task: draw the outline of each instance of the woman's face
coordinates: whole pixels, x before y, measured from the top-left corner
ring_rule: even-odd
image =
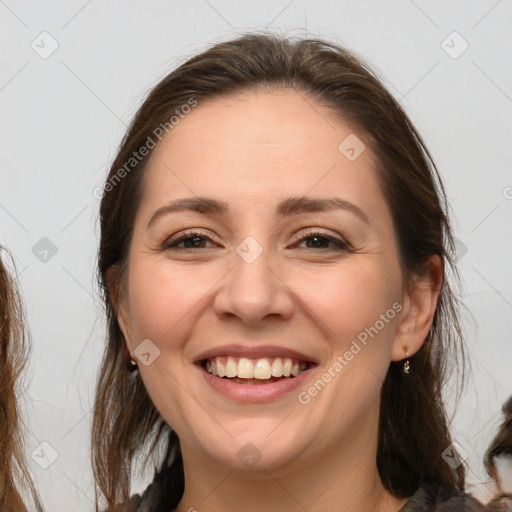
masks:
[[[340,449],[365,445],[375,450],[380,388],[391,360],[405,358],[397,332],[408,307],[398,257],[397,243],[390,212],[377,182],[374,156],[348,126],[333,118],[324,107],[290,89],[277,92],[249,92],[199,104],[159,144],[149,162],[130,249],[126,293],[121,304],[120,320],[130,352],[138,357],[139,370],[150,397],[165,420],[178,433],[184,455],[237,468],[277,469],[292,463],[305,463]]]

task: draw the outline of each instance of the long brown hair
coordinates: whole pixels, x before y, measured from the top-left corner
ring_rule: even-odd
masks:
[[[153,405],[140,378],[130,379],[127,363],[129,356],[116,316],[114,290],[123,293],[123,280],[134,223],[142,190],[142,180],[151,152],[134,162],[133,155],[149,145],[159,127],[167,126],[170,133],[169,118],[192,100],[200,104],[211,99],[257,88],[265,89],[292,88],[308,101],[317,102],[354,127],[358,135],[378,156],[378,174],[381,187],[391,211],[399,243],[400,261],[405,278],[425,272],[427,259],[432,255],[439,255],[456,284],[459,277],[452,258],[454,246],[447,210],[446,196],[437,169],[421,137],[402,108],[369,67],[343,48],[320,39],[293,39],[266,33],[252,33],[215,45],[190,59],[169,74],[154,87],[136,114],[121,144],[106,181],[100,208],[101,238],[98,259],[98,276],[105,303],[108,325],[107,344],[99,376],[93,421],[92,440],[93,467],[97,486],[109,506],[126,501],[130,492],[131,472],[134,459],[146,447],[150,453],[157,446],[163,446],[158,466],[167,481],[166,507],[174,508],[183,494],[183,467],[178,438]],[[384,486],[397,497],[411,496],[425,477],[453,489],[464,488],[465,468],[461,465],[454,469],[444,460],[443,453],[452,443],[442,392],[450,375],[454,376],[460,393],[464,379],[465,350],[458,318],[459,305],[455,294],[446,280],[442,286],[432,327],[422,347],[410,360],[411,372],[404,376],[400,363],[392,362],[382,389],[377,465]]]
[[[21,433],[21,420],[17,397],[20,390],[18,385],[21,373],[26,363],[29,347],[20,294],[15,281],[4,265],[1,252],[8,252],[0,245],[0,455],[0,510],[8,512],[21,512],[26,510],[20,495],[21,491],[28,491],[38,512],[43,510],[26,464],[23,448],[23,439]]]

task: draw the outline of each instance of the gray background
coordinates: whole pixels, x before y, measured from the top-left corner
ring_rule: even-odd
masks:
[[[150,87],[180,62],[214,42],[224,40],[246,30],[267,28],[290,34],[320,36],[347,46],[372,64],[413,119],[427,143],[444,178],[453,211],[467,314],[467,337],[473,371],[469,387],[456,413],[453,429],[455,439],[469,455],[469,481],[475,493],[485,495],[482,455],[497,425],[502,402],[511,393],[512,343],[512,178],[510,158],[512,135],[512,73],[510,69],[512,5],[510,1],[307,1],[301,0],[235,2],[222,0],[101,2],[97,0],[56,2],[0,0],[0,100],[2,116],[0,143],[0,242],[14,252],[33,339],[32,357],[27,373],[27,457],[48,511],[92,511],[93,489],[88,444],[95,375],[102,352],[104,322],[94,276],[98,236],[96,187],[100,186],[127,124]]]

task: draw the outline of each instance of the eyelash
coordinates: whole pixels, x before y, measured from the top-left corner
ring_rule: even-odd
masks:
[[[295,235],[298,239],[298,243],[302,243],[303,241],[315,238],[320,238],[328,241],[334,244],[338,248],[320,248],[319,251],[339,250],[343,251],[350,252],[351,248],[349,244],[341,238],[337,238],[317,230],[311,230],[300,235]],[[201,238],[213,242],[210,237],[200,231],[194,230],[184,232],[174,239],[172,237],[164,242],[162,249],[167,250],[174,249],[181,250],[202,249],[200,248],[178,248],[177,245],[187,240],[200,237]],[[312,248],[305,248],[306,251]]]

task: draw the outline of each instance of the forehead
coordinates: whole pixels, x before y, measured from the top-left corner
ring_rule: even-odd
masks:
[[[162,202],[181,195],[209,195],[213,192],[229,197],[230,202],[239,202],[242,207],[255,203],[279,201],[284,195],[303,196],[309,194],[320,196],[338,193],[351,200],[368,203],[370,199],[383,201],[374,168],[374,156],[368,145],[364,146],[363,136],[336,117],[326,108],[304,94],[291,89],[273,91],[251,91],[206,101],[191,109],[159,144],[155,150],[147,167],[143,198],[152,203]],[[354,153],[346,153],[347,145],[355,148],[357,158],[353,159]]]

